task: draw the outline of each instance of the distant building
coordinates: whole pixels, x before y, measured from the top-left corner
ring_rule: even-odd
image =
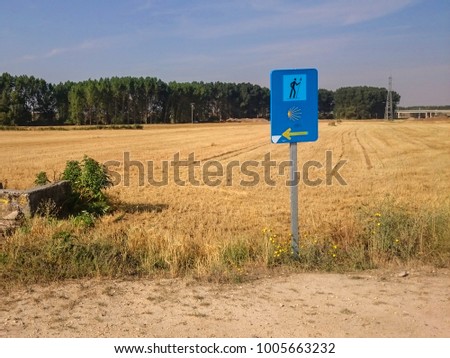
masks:
[[[439,116],[445,116],[449,117],[450,115],[450,110],[438,109],[406,109],[402,110],[397,110],[395,111],[396,115],[396,117],[400,119],[411,118],[431,118]]]

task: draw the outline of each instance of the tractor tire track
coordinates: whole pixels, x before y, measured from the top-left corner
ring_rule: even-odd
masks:
[[[355,133],[355,137],[357,142],[361,148],[364,155],[365,160],[367,169],[370,170],[373,168],[370,158],[364,145],[363,146],[357,134],[358,130],[358,129],[353,133]]]
[[[366,143],[367,147],[373,158],[373,156],[375,157],[377,165],[378,165],[382,168],[385,168],[385,166],[382,153],[385,153],[386,145],[381,141],[379,136],[376,136],[375,134],[369,138],[368,139]],[[390,148],[393,146],[391,145],[386,148]]]
[[[341,153],[339,157],[339,161],[340,160],[343,158],[345,151],[345,140],[344,138],[345,134],[349,134],[350,133],[342,132],[341,137]]]
[[[202,158],[201,161],[207,161],[215,159],[225,160],[236,156],[240,154],[241,154],[255,150],[263,146],[268,145],[264,143],[265,144],[247,146],[243,148],[241,148],[234,150],[228,151],[212,156],[206,158]]]

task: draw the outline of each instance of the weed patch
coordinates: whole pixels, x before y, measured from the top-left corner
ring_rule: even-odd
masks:
[[[177,277],[189,275],[211,279],[220,282],[241,282],[248,274],[282,267],[296,270],[341,272],[380,267],[387,264],[401,264],[415,262],[447,268],[450,262],[450,212],[448,206],[433,208],[414,208],[387,201],[358,211],[345,223],[335,223],[316,233],[301,233],[298,260],[293,260],[289,237],[284,237],[264,228],[261,237],[226,239],[197,239],[190,237],[151,237],[118,224],[117,228],[106,233],[97,230],[93,213],[83,212],[76,216],[61,220],[48,217],[38,217],[27,220],[23,226],[8,238],[0,250],[0,277],[3,282],[29,282],[50,281],[86,277],[109,277],[162,274]]]

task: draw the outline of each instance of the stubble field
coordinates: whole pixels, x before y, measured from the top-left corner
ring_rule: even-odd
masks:
[[[136,213],[127,220],[157,235],[231,236],[259,235],[265,226],[281,233],[289,233],[289,189],[285,183],[288,178],[288,168],[282,169],[285,174],[279,175],[279,163],[289,160],[288,146],[271,144],[269,140],[270,125],[261,123],[251,124],[240,123],[217,125],[180,125],[147,127],[143,130],[81,131],[0,131],[0,181],[7,180],[8,188],[24,189],[32,186],[38,171],[46,171],[51,180],[60,176],[67,160],[81,160],[85,154],[102,163],[116,161],[121,164],[108,166],[122,177],[120,183],[107,192],[129,206],[142,206],[142,213]],[[313,143],[299,143],[298,148],[299,169],[306,161],[318,161],[324,168],[309,167],[310,180],[322,179],[323,183],[316,186],[308,186],[301,182],[299,191],[302,228],[309,230],[344,219],[357,208],[382,200],[386,196],[418,206],[442,203],[449,199],[450,165],[450,123],[442,122],[431,123],[417,122],[388,123],[384,122],[360,122],[354,121],[332,126],[320,122],[320,139]],[[175,184],[172,162],[177,152],[183,161],[192,153],[200,165],[193,168],[198,185],[189,184],[187,167],[180,167],[180,179],[187,181],[185,187]],[[241,179],[250,184],[255,178],[244,174],[242,169],[234,165],[231,169],[234,177],[227,181],[227,163],[235,161],[258,161],[248,169],[259,173],[261,181],[256,185],[240,186]],[[338,172],[348,185],[342,185],[334,178],[331,185],[326,185],[326,151],[331,151],[333,167],[342,159],[347,161]],[[148,161],[154,161],[154,180],[161,180],[161,161],[169,161],[168,185],[155,187],[148,183]],[[220,162],[224,169],[223,175],[213,176],[214,166],[210,167],[210,182],[219,180],[220,185],[205,185],[201,165],[212,160]],[[131,162],[128,186],[124,186],[124,153],[129,153],[130,161],[141,161],[144,183],[139,183],[137,166]],[[271,167],[273,186],[264,183],[264,170],[262,163],[267,152],[278,167]]]
[[[150,126],[143,130],[93,131],[38,131],[0,132],[0,180],[8,179],[8,188],[26,188],[32,186],[37,172],[46,171],[51,179],[59,177],[67,160],[81,160],[85,154],[101,162],[116,161],[115,175],[121,173],[121,183],[108,190],[113,210],[90,225],[74,218],[55,220],[50,216],[28,220],[2,246],[2,283],[7,290],[0,301],[0,313],[3,337],[174,337],[448,337],[449,243],[450,122],[351,122],[331,126],[322,121],[318,142],[299,144],[299,167],[312,160],[317,162],[309,170],[309,180],[323,179],[321,185],[309,186],[302,179],[299,190],[301,238],[300,263],[290,261],[289,243],[290,225],[288,169],[280,176],[278,167],[288,159],[288,146],[269,144],[269,125],[261,123],[243,123],[208,125]],[[191,169],[191,182],[182,186],[175,183],[173,165],[169,164],[168,186],[148,185],[147,161],[155,162],[155,180],[159,180],[164,160],[172,162],[177,152],[182,161],[194,152],[196,164],[180,168],[180,180],[187,180]],[[326,185],[326,151],[331,151],[333,168],[341,159],[347,161],[338,171],[346,185],[332,177],[332,185]],[[124,153],[128,153],[130,160],[143,162],[144,185],[140,185],[137,164],[130,170],[129,185],[124,185]],[[260,183],[252,186],[242,185],[256,178],[234,164],[231,176],[227,174],[227,163],[253,161],[247,169],[259,173]],[[215,186],[205,184],[202,170],[208,161],[217,161],[207,169],[214,173],[220,162],[225,173],[207,178],[221,182]],[[265,183],[263,161],[268,152],[277,164],[271,170],[272,186]],[[305,273],[305,270],[346,271],[346,274]],[[130,281],[130,275],[144,278]]]
[[[63,231],[81,240],[126,240],[127,250],[146,251],[144,274],[160,268],[174,276],[188,271],[201,275],[223,270],[222,264],[239,273],[246,264],[270,266],[289,256],[290,215],[288,178],[290,169],[283,164],[289,159],[288,146],[271,144],[269,140],[270,126],[266,123],[227,123],[225,124],[150,126],[140,130],[32,131],[0,132],[0,180],[7,179],[8,187],[23,189],[33,186],[37,172],[46,171],[51,180],[60,177],[67,160],[81,160],[85,154],[102,163],[109,163],[116,185],[107,191],[113,202],[113,212],[95,221],[94,228],[82,229],[65,224],[31,223],[27,234],[18,233],[18,241],[33,237],[33,241]],[[298,152],[301,181],[299,187],[301,247],[311,261],[311,267],[332,269],[347,258],[355,268],[372,268],[387,261],[407,260],[425,252],[427,241],[440,241],[433,251],[442,246],[442,237],[448,235],[448,221],[450,169],[450,122],[387,122],[347,121],[331,127],[327,122],[320,122],[319,141],[312,143],[299,143]],[[160,181],[164,176],[166,172],[167,185],[153,185],[151,180]],[[438,264],[445,266],[448,257],[437,254]],[[263,162],[270,156],[270,177]],[[177,158],[186,163],[178,167],[174,162]],[[361,241],[357,249],[351,248],[356,240]],[[302,168],[309,163],[307,178]],[[334,166],[337,175],[329,175]],[[151,160],[154,171],[148,169]]]
[[[0,180],[7,179],[9,188],[23,189],[31,187],[38,171],[46,171],[51,180],[59,176],[68,160],[81,160],[85,154],[100,162],[117,161],[121,165],[108,167],[122,176],[122,183],[109,190],[109,194],[130,206],[142,206],[142,212],[127,218],[131,225],[138,225],[150,235],[220,237],[258,235],[265,226],[283,234],[289,231],[289,188],[284,184],[288,178],[288,168],[283,169],[285,175],[279,175],[279,167],[272,167],[271,172],[275,186],[265,184],[262,163],[267,152],[277,164],[289,160],[288,146],[271,144],[269,140],[269,124],[240,124],[218,125],[188,125],[147,127],[141,131],[52,131],[0,132]],[[298,147],[299,168],[307,161],[317,161],[324,165],[321,169],[310,167],[310,180],[323,179],[323,184],[309,187],[300,182],[300,211],[302,227],[308,230],[323,226],[326,222],[336,222],[349,216],[358,206],[372,204],[388,196],[397,201],[405,201],[417,206],[442,203],[449,198],[450,166],[450,123],[425,123],[345,122],[337,126],[320,125],[320,139],[313,143],[300,143]],[[160,180],[162,161],[173,161],[177,152],[181,160],[187,160],[190,153],[194,153],[195,159],[202,165],[209,160],[219,161],[225,169],[223,175],[211,176],[210,180],[219,180],[220,186],[209,186],[202,182],[201,167],[195,167],[195,177],[200,183],[196,186],[188,182],[187,167],[180,167],[180,179],[187,181],[185,187],[174,183],[173,166],[169,163],[168,185],[158,187],[148,184],[148,161],[154,161],[154,180]],[[261,174],[259,185],[241,186],[240,181],[251,182],[254,178],[247,175],[237,166],[232,167],[232,182],[227,181],[226,168],[228,163],[236,160],[242,163],[250,160],[259,162],[259,166],[248,168]],[[338,171],[348,185],[342,185],[334,178],[331,185],[326,185],[326,151],[331,151],[333,166],[341,159],[348,161]],[[141,161],[144,183],[139,183],[137,166],[131,162],[128,186],[124,186],[124,153],[129,153],[130,161]]]

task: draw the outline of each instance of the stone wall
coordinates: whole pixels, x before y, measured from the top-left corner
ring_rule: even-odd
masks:
[[[12,216],[20,214],[26,217],[30,217],[36,214],[37,210],[44,204],[50,201],[54,204],[56,208],[62,208],[67,200],[71,190],[70,182],[66,181],[60,181],[55,183],[51,183],[46,185],[37,187],[27,190],[20,190],[0,189],[0,219],[10,219]]]

